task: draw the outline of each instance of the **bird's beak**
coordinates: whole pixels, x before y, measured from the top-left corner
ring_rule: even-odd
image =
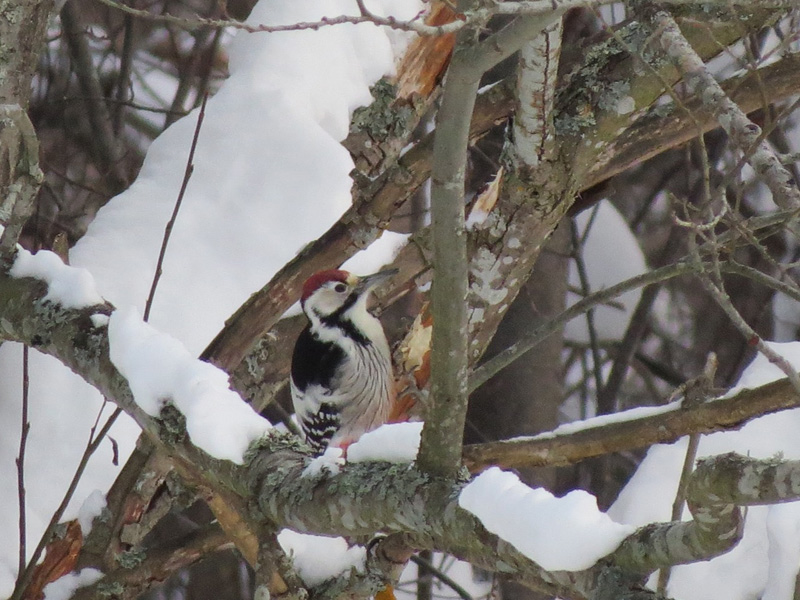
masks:
[[[399,272],[395,267],[391,269],[387,269],[367,276],[360,277],[356,287],[360,293],[370,290]]]

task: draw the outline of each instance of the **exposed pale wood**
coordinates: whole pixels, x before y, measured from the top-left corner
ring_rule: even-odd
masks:
[[[450,33],[440,36],[417,37],[412,43],[398,66],[398,74],[396,82],[398,97],[410,99],[415,96],[428,97],[443,77],[451,56],[455,41],[455,34]],[[425,20],[428,25],[438,25],[454,21],[455,14],[449,6],[442,1],[438,0],[432,2],[430,11]]]

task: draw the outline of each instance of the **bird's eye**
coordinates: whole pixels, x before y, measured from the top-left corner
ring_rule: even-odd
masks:
[[[347,290],[347,286],[343,283],[339,283],[334,286],[334,290],[338,293],[343,293]]]

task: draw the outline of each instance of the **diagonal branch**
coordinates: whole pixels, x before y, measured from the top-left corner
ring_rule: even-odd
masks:
[[[667,55],[679,68],[685,76],[689,87],[712,113],[716,119],[747,159],[772,192],[775,203],[782,208],[800,210],[800,192],[792,175],[780,161],[764,138],[760,127],[751,121],[741,109],[729,98],[698,55],[683,35],[673,17],[665,11],[658,11],[654,17],[654,22],[659,28],[661,45]]]

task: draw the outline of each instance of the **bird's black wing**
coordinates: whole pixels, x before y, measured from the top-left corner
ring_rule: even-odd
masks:
[[[295,345],[291,368],[291,377],[294,385],[299,391],[304,392],[311,385],[315,384],[330,389],[338,369],[346,359],[346,355],[343,349],[335,343],[322,341],[317,338],[311,333],[309,325],[301,333]]]

